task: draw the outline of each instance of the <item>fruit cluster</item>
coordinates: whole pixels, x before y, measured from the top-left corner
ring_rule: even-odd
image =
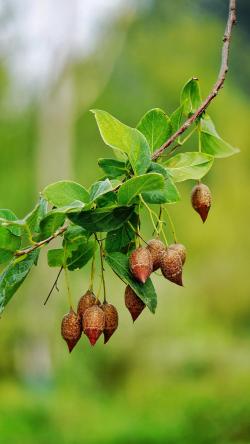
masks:
[[[71,307],[69,312],[63,318],[61,326],[61,333],[63,338],[67,343],[70,353],[79,340],[83,332],[88,338],[93,347],[103,333],[104,339],[104,344],[106,344],[118,327],[118,313],[116,308],[112,304],[106,303],[106,297],[103,304],[101,304],[99,298],[95,296],[92,290],[88,290],[80,299],[78,303],[77,314]],[[131,273],[134,279],[141,284],[145,284],[151,273],[160,269],[164,277],[170,281],[180,286],[183,286],[182,275],[182,270],[186,260],[186,249],[184,245],[180,243],[175,243],[167,246],[158,238],[147,241],[145,247],[140,246],[132,251],[129,260],[129,265]],[[206,220],[211,204],[211,194],[209,188],[205,185],[200,183],[193,188],[191,196],[192,207],[198,212],[203,222]],[[134,322],[142,312],[146,305],[128,284],[125,290],[125,304],[131,315]]]

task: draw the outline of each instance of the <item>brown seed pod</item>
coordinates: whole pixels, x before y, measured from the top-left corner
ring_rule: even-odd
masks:
[[[172,249],[168,249],[163,255],[161,261],[161,269],[163,276],[172,282],[176,283],[176,284],[181,286],[183,285],[182,280],[182,262],[180,256],[178,252]]]
[[[63,338],[67,343],[69,351],[70,352],[72,351],[76,344],[79,340],[81,336],[82,331],[82,327],[80,317],[74,312],[72,308],[71,308],[69,312],[63,317],[61,325],[61,334]]]
[[[84,316],[82,320],[83,331],[89,339],[90,342],[92,346],[95,345],[96,342],[102,333],[104,329],[105,325],[105,317],[104,312],[99,306],[95,305],[93,305],[84,312]]]
[[[153,270],[153,263],[151,255],[148,249],[147,248],[139,247],[131,253],[130,258],[130,268],[131,272],[136,280],[144,284],[150,275]]]
[[[100,302],[96,297],[92,291],[89,290],[79,299],[77,311],[78,315],[82,318],[85,311],[89,308],[94,305],[100,305]]]
[[[192,205],[194,209],[200,216],[204,224],[205,220],[206,221],[211,205],[212,198],[210,190],[206,185],[201,183],[201,184],[196,185],[193,189],[191,195],[191,199]]]
[[[135,321],[144,309],[146,305],[144,303],[136,294],[130,286],[128,285],[125,290],[125,304],[130,313],[133,320],[134,321]]]
[[[160,269],[160,262],[162,255],[166,250],[166,247],[162,241],[158,239],[153,239],[147,242],[147,248],[150,252],[152,258],[153,264],[153,271],[156,271],[159,267]]]
[[[171,244],[168,248],[168,249],[177,251],[179,253],[182,263],[183,266],[186,260],[186,249],[184,245],[179,243],[174,243],[176,244]]]
[[[105,317],[105,326],[103,331],[104,337],[104,344],[106,344],[116,330],[118,326],[118,313],[116,309],[112,304],[105,303],[99,307],[103,310]]]

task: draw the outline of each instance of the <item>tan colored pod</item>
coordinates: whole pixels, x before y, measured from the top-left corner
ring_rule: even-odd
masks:
[[[172,282],[173,282],[178,285],[183,286],[182,279],[182,262],[180,256],[178,252],[172,249],[168,249],[163,255],[161,261],[161,270],[164,277]]]
[[[93,346],[103,332],[105,325],[105,316],[103,311],[99,306],[95,305],[93,305],[84,312],[84,315],[82,320],[82,324],[83,330],[86,336],[88,337],[91,344]]]
[[[118,327],[118,313],[116,309],[112,304],[104,303],[100,308],[102,309],[105,315],[105,326],[103,331],[104,337],[104,344],[106,344],[109,340]]]
[[[174,243],[176,244],[172,244],[167,248],[177,251],[179,253],[182,263],[182,265],[184,265],[186,260],[186,249],[184,245],[179,243]]]
[[[153,263],[152,258],[150,252],[147,248],[141,247],[139,247],[131,253],[130,258],[130,268],[131,272],[136,280],[144,284],[147,280],[153,270]]]
[[[74,312],[72,308],[71,308],[69,313],[68,313],[63,317],[61,325],[61,334],[63,338],[67,343],[69,351],[70,352],[72,351],[76,344],[79,340],[81,336],[82,331],[82,327],[80,317]]]
[[[206,185],[201,183],[201,184],[196,185],[193,189],[191,195],[191,199],[192,205],[194,209],[200,216],[203,222],[203,224],[206,220],[211,206],[212,198],[210,190]]]
[[[144,302],[140,299],[129,285],[128,285],[125,290],[125,304],[130,313],[133,320],[134,321],[137,319],[142,312],[146,306]]]
[[[153,271],[155,271],[160,268],[160,263],[162,255],[166,250],[166,246],[165,245],[161,240],[157,239],[153,239],[147,242],[147,248],[150,252],[152,258],[153,264]]]

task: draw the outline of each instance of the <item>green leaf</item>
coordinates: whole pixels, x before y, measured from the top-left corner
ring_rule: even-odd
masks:
[[[90,259],[93,255],[95,250],[96,244],[95,240],[90,238],[90,233],[84,229],[80,227],[70,226],[65,234],[63,243],[64,251],[64,255],[66,263],[67,268],[72,271],[73,270],[82,268]]]
[[[197,78],[192,78],[185,84],[182,90],[181,95],[181,103],[183,106],[183,113],[188,116],[191,113],[193,113],[198,109],[202,102],[200,91],[199,82]]]
[[[180,196],[178,190],[175,185],[170,175],[164,167],[160,165],[155,162],[151,162],[150,171],[161,174],[164,179],[164,186],[163,190],[158,190],[142,193],[142,196],[145,201],[150,204],[155,204],[174,203],[180,201]]]
[[[50,211],[50,214],[55,213],[62,213],[66,214],[71,213],[78,213],[82,211],[83,209],[85,210],[86,208],[87,210],[90,205],[88,203],[87,205],[82,202],[78,201],[75,201],[68,205],[62,207],[58,207]]]
[[[43,190],[42,194],[46,200],[56,207],[67,206],[71,204],[75,201],[80,201],[86,204],[89,202],[89,194],[85,188],[81,185],[75,182],[67,180],[68,181],[59,181],[49,185]]]
[[[169,159],[165,163],[167,170],[175,182],[179,182],[187,180],[192,179],[198,180],[205,176],[210,169],[213,163],[213,157],[207,154],[202,153],[198,152],[184,152],[186,153],[181,153],[174,156]]]
[[[17,236],[21,236],[22,232],[22,221],[18,221],[18,219],[17,217],[11,210],[7,209],[0,209],[0,219],[3,219],[7,221],[13,222],[17,222],[17,224],[9,225],[7,225],[8,230]],[[20,222],[20,225],[18,225],[18,222]]]
[[[65,218],[65,214],[57,212],[53,212],[46,215],[44,219],[40,222],[40,230],[41,228],[40,241],[49,237],[54,233],[64,224]]]
[[[0,313],[2,312],[7,304],[13,296],[24,280],[28,274],[30,270],[33,265],[37,260],[39,252],[36,250],[24,257],[17,260],[13,260],[3,272],[0,278]]]
[[[120,206],[122,207],[110,208],[100,208],[79,213],[80,214],[72,214],[68,215],[69,219],[74,223],[84,228],[90,232],[106,232],[114,230],[118,228],[131,217],[135,207]]]
[[[60,267],[64,265],[64,249],[62,248],[58,249],[56,249],[48,250],[47,254],[47,258],[48,264],[50,267]]]
[[[156,108],[147,112],[142,118],[137,126],[137,128],[146,138],[151,149],[152,154],[157,148],[161,147],[164,142],[168,139],[172,132],[171,127],[171,122],[169,118],[164,111],[158,108]]]
[[[177,132],[177,131],[180,127],[181,126],[181,122],[183,114],[183,110],[184,106],[182,105],[180,105],[170,116],[171,127],[172,129],[171,135]]]
[[[133,200],[137,196],[143,192],[148,191],[160,190],[164,188],[164,179],[160,174],[156,173],[150,173],[135,177],[128,180],[123,184],[121,186],[118,192],[118,201],[120,204],[129,205]]]
[[[143,134],[136,129],[125,125],[108,113],[100,110],[92,110],[95,116],[101,135],[105,143],[114,149],[117,149],[126,153],[128,157],[134,172],[137,175],[145,173],[149,167],[150,161],[150,149],[146,139]]]
[[[14,252],[20,248],[21,242],[21,238],[12,233],[8,228],[0,226],[0,264],[5,262],[11,259],[13,255]]]
[[[102,158],[98,160],[98,164],[102,169],[104,172],[110,179],[113,178],[119,177],[125,174],[126,170],[126,162],[125,162],[110,158]]]
[[[105,248],[108,253],[115,252],[119,251],[125,253],[128,251],[130,246],[134,246],[134,242],[136,237],[135,230],[137,230],[137,226],[139,221],[139,216],[135,211],[129,220],[129,221],[125,222],[121,227],[116,230],[108,232],[106,238],[105,244]]]
[[[230,145],[230,144],[224,141],[218,134],[212,121],[209,116],[206,115],[206,117],[201,119],[200,123],[201,129],[200,136],[200,140],[201,148],[202,152],[212,155],[217,158],[223,158],[228,157],[239,152],[239,149]]]
[[[141,284],[135,281],[129,269],[129,260],[127,256],[119,252],[115,252],[107,255],[106,260],[108,264],[124,283],[128,285],[134,290],[137,295],[148,307],[152,313],[154,313],[157,305],[157,296],[153,285],[151,279],[148,279],[145,284]]]
[[[27,224],[31,233],[39,233],[41,220],[42,220],[47,212],[47,201],[42,198],[41,198],[36,206],[25,218],[23,222]]]
[[[96,182],[92,185],[89,191],[90,197],[90,201],[93,202],[101,196],[113,190],[113,188],[112,184],[109,179],[104,179],[106,180]]]

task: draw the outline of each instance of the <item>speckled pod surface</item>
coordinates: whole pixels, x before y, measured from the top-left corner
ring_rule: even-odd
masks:
[[[205,184],[199,184],[194,187],[192,191],[191,198],[192,205],[194,209],[200,216],[203,222],[203,224],[206,220],[211,206],[212,200],[212,198],[210,190]]]
[[[144,284],[152,272],[153,270],[153,263],[152,258],[150,252],[147,248],[141,247],[139,247],[131,253],[130,258],[130,268],[131,272],[136,280]]]
[[[112,304],[105,303],[99,307],[103,310],[105,317],[105,326],[103,331],[104,337],[104,344],[106,344],[116,330],[118,326],[118,313],[116,309]]]
[[[70,312],[65,315],[64,316],[62,320],[61,327],[61,334],[63,338],[67,343],[70,352],[72,351],[76,344],[79,340],[81,336],[82,331],[82,327],[80,318],[71,308]]]
[[[143,310],[144,310],[145,306],[144,302],[139,298],[130,286],[127,286],[125,290],[125,304],[130,313],[133,320],[134,321],[136,320]]]
[[[95,345],[96,342],[102,333],[104,329],[105,325],[105,317],[104,312],[99,306],[95,305],[93,305],[93,306],[89,308],[84,312],[84,316],[82,320],[83,331],[88,338],[92,346]]]
[[[160,264],[161,258],[163,254],[166,250],[166,246],[165,245],[161,240],[157,239],[153,239],[147,242],[147,248],[149,251],[151,255],[153,263],[153,271],[155,271],[160,268]]]

